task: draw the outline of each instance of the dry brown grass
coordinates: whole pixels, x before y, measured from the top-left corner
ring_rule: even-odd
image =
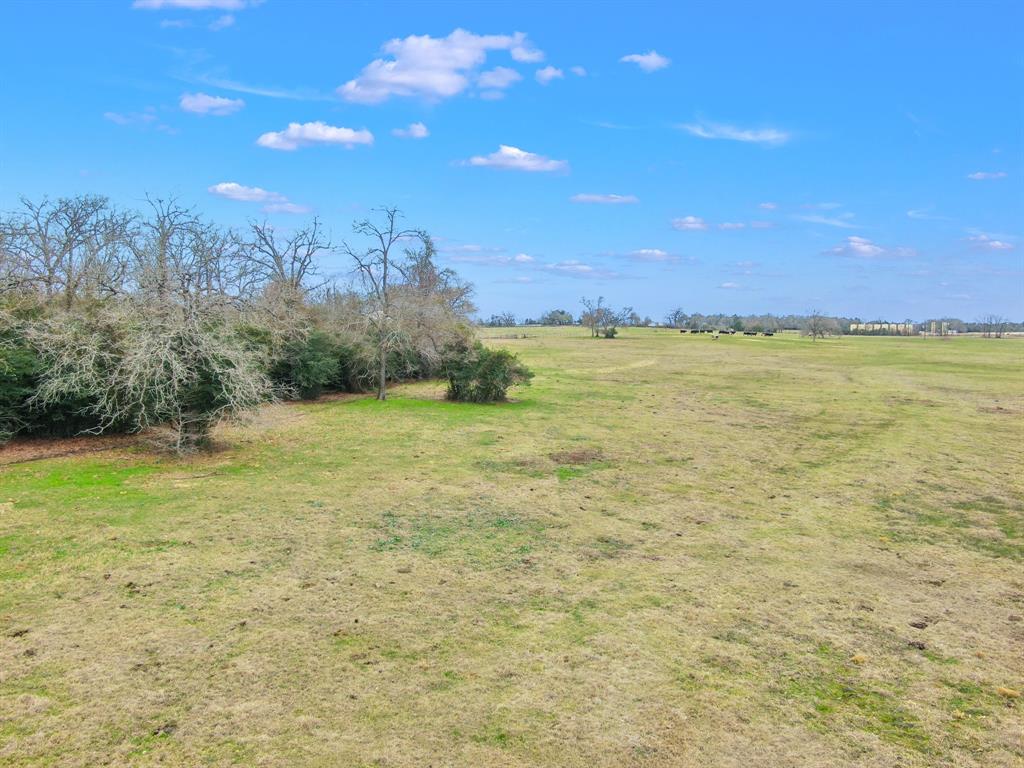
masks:
[[[813,343],[796,339],[696,338],[639,329],[607,342],[564,329],[499,343],[517,350],[538,373],[534,386],[502,406],[460,405],[437,400],[437,384],[406,386],[393,401],[353,400],[282,408],[219,436],[231,449],[183,462],[136,453],[67,457],[0,469],[0,761],[3,765],[522,766],[1020,766],[1021,700],[999,691],[1024,689],[1024,493],[1021,413],[1024,366],[1018,341],[865,338]]]

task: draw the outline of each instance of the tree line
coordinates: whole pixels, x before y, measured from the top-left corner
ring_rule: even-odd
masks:
[[[352,238],[334,244],[318,219],[290,232],[253,220],[243,231],[224,229],[174,200],[149,199],[143,211],[120,210],[104,197],[88,195],[37,202],[23,199],[20,209],[0,216],[0,441],[16,434],[99,433],[161,427],[176,450],[185,451],[205,444],[215,423],[248,411],[273,398],[312,398],[324,391],[373,391],[384,401],[390,382],[439,376],[447,378],[449,398],[480,401],[503,399],[509,386],[528,381],[530,374],[513,355],[475,343],[471,327],[473,288],[452,270],[438,267],[433,240],[425,230],[405,226],[401,211],[389,206],[353,224]],[[321,262],[330,254],[347,258],[352,270],[345,281],[323,275]]]

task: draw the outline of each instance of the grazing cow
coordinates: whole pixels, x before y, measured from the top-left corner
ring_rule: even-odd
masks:
[[[754,331],[745,331],[744,330],[743,335],[748,336],[755,336],[758,334]]]
[[[774,332],[770,331],[766,331],[763,335],[767,337],[773,336],[774,334]]]

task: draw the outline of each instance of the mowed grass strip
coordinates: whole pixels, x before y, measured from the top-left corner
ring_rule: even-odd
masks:
[[[538,376],[509,403],[493,406],[445,403],[440,383],[403,385],[387,403],[360,398],[270,407],[251,423],[221,431],[218,452],[185,461],[148,454],[142,446],[0,467],[0,765],[700,766],[1020,766],[1024,643],[1024,341],[983,339],[851,338],[813,342],[792,336],[693,338],[665,330],[627,329],[618,340],[592,340],[571,329],[528,329],[526,338],[489,340],[518,352]]]

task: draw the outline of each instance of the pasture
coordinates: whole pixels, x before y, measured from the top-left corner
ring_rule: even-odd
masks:
[[[269,407],[250,423],[221,430],[219,451],[187,460],[160,457],[131,442],[90,453],[0,466],[0,764],[7,766],[749,766],[1019,766],[1024,759],[1024,368],[1024,341],[986,339],[689,337],[668,330],[626,329],[617,340],[591,340],[581,328],[523,330],[530,338],[487,340],[516,352],[538,375],[512,402],[496,406],[444,403],[438,382],[398,386],[389,402],[347,397]]]

